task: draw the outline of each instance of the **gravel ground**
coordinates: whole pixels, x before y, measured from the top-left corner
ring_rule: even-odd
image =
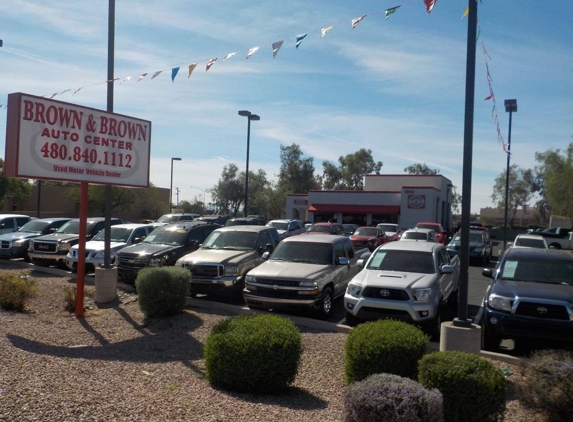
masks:
[[[108,306],[99,306],[87,297],[85,317],[79,319],[64,310],[63,286],[72,284],[74,280],[37,273],[32,273],[38,281],[39,295],[30,301],[27,313],[16,313],[0,310],[0,421],[302,421],[341,421],[343,413],[344,371],[344,344],[347,334],[327,332],[301,327],[304,347],[301,366],[294,384],[285,394],[258,396],[228,392],[212,388],[206,379],[203,352],[204,342],[214,324],[229,315],[217,314],[191,306],[178,316],[164,319],[146,320],[138,308],[136,295],[120,291],[118,302]],[[505,421],[544,421],[541,416],[522,407],[513,392],[515,384],[522,381],[518,368],[510,364],[492,361],[501,367],[511,369],[513,374],[508,380],[510,391]],[[15,271],[16,266],[7,262],[0,262],[0,271]],[[86,285],[86,293],[94,289]]]

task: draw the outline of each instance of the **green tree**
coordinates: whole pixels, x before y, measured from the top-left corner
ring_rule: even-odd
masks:
[[[408,173],[408,174],[425,175],[434,175],[439,173],[439,170],[435,169],[432,169],[427,166],[426,163],[420,164],[421,163],[416,163],[404,168],[404,171]]]
[[[204,203],[196,198],[191,202],[184,200],[180,201],[179,206],[179,208],[183,210],[184,213],[189,213],[202,214],[204,209]]]
[[[372,151],[363,148],[354,153],[339,157],[337,166],[332,163],[327,161],[323,161],[323,172],[322,183],[323,189],[330,190],[362,190],[364,187],[364,178],[367,174],[378,173],[383,165],[381,161],[375,162],[372,156]]]
[[[516,212],[520,206],[525,212],[533,195],[529,184],[525,177],[526,172],[516,164],[512,164],[509,171],[508,208],[509,224],[513,228]],[[491,197],[496,204],[499,210],[505,210],[505,201],[506,171],[504,171],[496,178]]]
[[[117,186],[113,186],[111,198],[111,212],[118,211],[133,211],[136,207],[138,200],[138,193],[139,189],[135,188],[129,188]],[[103,216],[105,213],[105,185],[93,184],[88,184],[88,212],[90,216]],[[76,203],[80,203],[81,187],[72,187],[67,195]]]
[[[281,164],[278,182],[278,186],[281,191],[287,193],[291,193],[306,194],[311,190],[320,188],[320,184],[314,173],[313,157],[305,157],[299,145],[293,143],[291,146],[280,146],[280,156]]]
[[[228,213],[236,216],[238,211],[244,200],[244,178],[242,182],[239,178],[239,170],[237,165],[233,163],[225,166],[219,180],[215,186],[209,190],[213,201],[214,206],[218,209],[220,213]]]
[[[264,215],[268,218],[284,218],[285,214],[286,194],[278,187],[278,183],[273,184],[269,183],[266,187],[256,193],[256,194],[252,200],[252,208],[257,210],[256,214]]]
[[[14,205],[20,204],[27,199],[28,199],[31,193],[31,184],[28,179],[3,177],[4,169],[4,160],[0,157],[0,206],[2,206],[3,202],[6,198],[11,198]]]

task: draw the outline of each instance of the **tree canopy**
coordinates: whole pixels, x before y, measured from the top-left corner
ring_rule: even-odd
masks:
[[[0,158],[0,204],[1,206],[5,197],[11,197],[15,204],[18,204],[26,200],[31,195],[31,185],[30,180],[18,178],[9,178],[3,176],[4,170],[4,159]]]
[[[291,146],[280,146],[280,159],[281,163],[280,172],[278,178],[278,188],[285,193],[291,193],[306,194],[311,190],[320,188],[320,184],[314,174],[315,170],[312,157],[305,157],[299,145],[293,143]]]
[[[404,171],[408,173],[408,174],[423,175],[434,175],[439,173],[439,170],[435,169],[432,169],[427,166],[426,163],[420,164],[421,163],[416,163],[404,168]]]
[[[527,172],[516,164],[511,164],[509,171],[508,200],[508,217],[510,226],[513,226],[516,213],[520,206],[525,212],[529,202],[533,195],[528,179]],[[507,171],[505,170],[496,177],[491,197],[499,210],[505,210],[506,182],[506,175]]]
[[[383,165],[381,161],[375,162],[372,156],[372,150],[363,148],[354,153],[339,157],[338,162],[338,166],[328,161],[323,161],[323,166],[322,187],[326,190],[362,190],[364,187],[364,178],[367,174],[378,173]]]

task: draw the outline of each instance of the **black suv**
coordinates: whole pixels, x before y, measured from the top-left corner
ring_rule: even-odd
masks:
[[[147,267],[172,266],[181,257],[197,249],[214,230],[221,227],[221,225],[195,221],[172,224],[159,227],[153,230],[141,243],[124,248],[116,254],[116,260],[119,280],[133,285],[140,269]]]
[[[59,228],[56,232],[42,236],[37,237],[29,241],[28,255],[32,263],[42,266],[57,265],[66,268],[65,259],[71,247],[79,243],[79,239],[80,219],[71,219]],[[100,217],[94,218],[87,218],[86,235],[86,241],[90,240],[105,227],[105,218]],[[123,224],[122,220],[117,218],[111,218],[111,225]]]
[[[504,254],[495,270],[487,268],[482,271],[483,275],[492,279],[492,284],[488,289],[484,299],[483,342],[482,346],[485,350],[496,351],[502,339],[537,339],[573,341],[573,254],[569,251],[529,248],[510,248]]]

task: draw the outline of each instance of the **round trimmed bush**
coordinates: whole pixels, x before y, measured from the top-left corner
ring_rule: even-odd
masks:
[[[372,321],[360,325],[350,331],[345,344],[345,374],[347,384],[362,380],[373,374],[382,373],[389,373],[414,379],[417,377],[418,362],[425,353],[429,338],[418,328],[404,322],[388,320]]]
[[[388,422],[443,422],[442,395],[438,390],[428,390],[416,381],[391,374],[374,374],[361,381],[354,383],[347,387],[344,398],[345,422],[377,422],[381,421]]]
[[[151,268],[145,268],[139,271],[135,284],[138,294],[138,301],[141,311],[148,317],[161,317],[175,314],[181,312],[187,304],[187,297],[189,290],[191,276],[189,271],[183,268],[177,267],[155,267]]]
[[[449,422],[455,422],[462,421],[467,422],[502,421],[504,415],[506,399],[506,384],[503,372],[488,361],[473,354],[455,351],[448,351],[444,352],[437,352],[423,357],[419,364],[419,381],[425,388],[436,388],[442,393],[444,402],[444,421]]]
[[[224,320],[214,326],[205,343],[204,354],[207,373],[207,378],[212,385],[229,390],[243,392],[274,392],[284,389],[294,382],[299,367],[302,350],[302,339],[299,331],[291,320],[275,315],[255,314],[257,315],[242,315]]]

